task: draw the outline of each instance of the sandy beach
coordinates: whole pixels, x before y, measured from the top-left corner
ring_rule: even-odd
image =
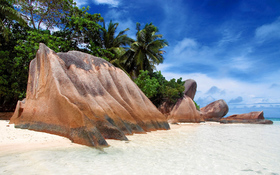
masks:
[[[54,148],[58,148],[81,147],[86,147],[83,145],[81,145],[73,143],[67,138],[51,134],[24,129],[15,128],[13,124],[9,124],[9,120],[0,120],[0,155],[2,155],[22,152],[27,151],[42,149],[49,148],[47,149]],[[118,143],[120,141],[110,139],[106,139],[109,144],[109,145]],[[171,129],[176,129],[180,128],[180,125],[170,125]],[[194,125],[192,124],[184,124],[187,125]],[[132,136],[127,136],[130,137]]]
[[[59,136],[46,133],[33,131],[24,129],[18,129],[14,127],[14,124],[9,124],[9,120],[0,120],[0,155],[21,152],[30,150],[35,149],[53,148],[62,147],[82,147],[82,145],[75,144],[70,141],[69,139]]]
[[[111,146],[103,150],[93,149],[89,147],[72,143],[69,139],[62,137],[45,133],[15,128],[9,124],[9,120],[0,120],[0,174],[43,174],[88,174],[107,175],[116,174],[116,175],[129,174],[218,174],[279,174],[280,149],[279,135],[280,127],[280,122],[276,122],[272,125],[251,125],[239,124],[225,125],[213,122],[171,125],[171,130],[164,130],[149,132],[146,134],[136,134],[128,136],[129,141],[122,141],[107,139],[108,144]]]

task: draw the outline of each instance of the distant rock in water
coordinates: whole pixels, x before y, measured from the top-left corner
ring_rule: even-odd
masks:
[[[132,80],[121,70],[103,59],[84,53],[76,51],[70,51],[66,53],[56,53],[41,43],[35,59],[31,61],[30,65],[26,99],[18,102],[15,112],[9,123],[14,123],[17,128],[27,129],[45,132],[64,136],[76,143],[91,146],[107,146],[105,139],[112,139],[127,140],[125,134],[142,133],[162,129],[169,129],[169,125],[165,118],[142,92]]]
[[[168,117],[168,121],[172,123],[190,122],[195,123],[203,122],[204,120],[197,109],[193,101],[190,97],[185,95],[183,98],[179,99]]]
[[[192,79],[189,79],[185,81],[184,86],[185,87],[184,94],[189,97],[193,100],[196,93],[197,85],[196,81]]]
[[[220,100],[215,101],[200,109],[201,114],[203,117],[205,121],[218,121],[222,118],[227,114],[229,109],[227,103],[223,100],[222,99]]]
[[[260,124],[272,124],[274,123],[270,120],[266,120],[263,115],[263,111],[256,111],[258,112],[253,112],[241,114],[238,114],[232,115],[221,120],[220,121],[220,122],[225,124],[232,123],[243,123]]]

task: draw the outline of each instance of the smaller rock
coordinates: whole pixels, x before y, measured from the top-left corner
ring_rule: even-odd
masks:
[[[189,97],[185,95],[184,97],[178,100],[176,104],[173,108],[169,116],[168,117],[168,122],[173,123],[181,123],[185,122],[190,123],[196,123],[203,122],[204,120],[197,109],[196,108],[194,103],[192,99]]]
[[[224,124],[235,123],[241,123],[258,124],[272,124],[274,123],[270,120],[266,120],[263,115],[263,111],[257,111],[248,113],[240,114],[235,114],[225,118],[219,121]]]
[[[227,103],[223,100],[222,99],[220,100],[215,101],[200,109],[201,114],[203,117],[205,121],[220,121],[220,119],[224,117],[228,112],[229,109]]]
[[[189,79],[185,81],[184,85],[185,87],[184,94],[189,97],[193,100],[196,93],[197,85],[196,81],[192,79]]]

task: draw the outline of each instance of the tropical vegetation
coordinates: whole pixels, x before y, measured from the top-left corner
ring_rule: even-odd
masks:
[[[133,42],[128,50],[125,54],[124,56],[125,60],[124,65],[127,69],[127,71],[132,77],[136,77],[140,74],[140,70],[146,70],[150,72],[148,73],[152,73],[155,69],[155,65],[159,65],[158,64],[163,62],[163,55],[164,51],[162,50],[165,46],[169,46],[166,40],[161,38],[163,37],[161,34],[157,34],[158,30],[158,28],[151,23],[150,24],[146,24],[144,28],[140,31],[140,23],[137,23],[136,26],[137,31],[136,38],[137,36],[136,41]]]
[[[0,0],[0,95],[0,111],[13,111],[17,101],[23,99],[25,95],[27,85],[29,62],[34,59],[40,43],[44,43],[56,52],[66,52],[70,50],[79,50],[105,59],[126,72],[152,101],[157,107],[164,102],[173,103],[182,96],[183,88],[183,84],[182,79],[168,81],[162,76],[161,72],[156,72],[155,66],[163,62],[164,47],[168,46],[168,43],[159,32],[158,28],[151,23],[147,23],[142,29],[140,24],[136,22],[136,39],[130,38],[126,33],[129,29],[118,31],[119,23],[115,23],[111,21],[106,25],[105,21],[100,14],[93,14],[89,13],[89,7],[85,8],[78,8],[73,0]]]
[[[134,80],[135,82],[138,86],[153,103],[158,107],[164,103],[167,103],[169,107],[170,106],[174,105],[177,101],[179,98],[183,97],[184,85],[184,81],[182,81],[182,78],[177,79],[166,80],[164,76],[162,75],[160,71],[156,71],[149,74],[148,70],[144,71],[140,69],[140,75]]]

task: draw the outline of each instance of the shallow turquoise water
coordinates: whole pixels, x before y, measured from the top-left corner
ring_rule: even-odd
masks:
[[[21,153],[7,154],[0,157],[0,174],[95,174],[99,175],[125,174],[129,175],[134,174],[138,175],[161,174],[244,174],[280,174],[280,121],[274,121],[274,125],[263,125],[233,124],[225,125],[214,123],[173,125],[172,130],[152,132],[147,134],[139,134],[128,137],[130,141],[128,142],[109,140],[110,147],[103,150],[103,151],[87,147],[57,148],[40,149]]]

